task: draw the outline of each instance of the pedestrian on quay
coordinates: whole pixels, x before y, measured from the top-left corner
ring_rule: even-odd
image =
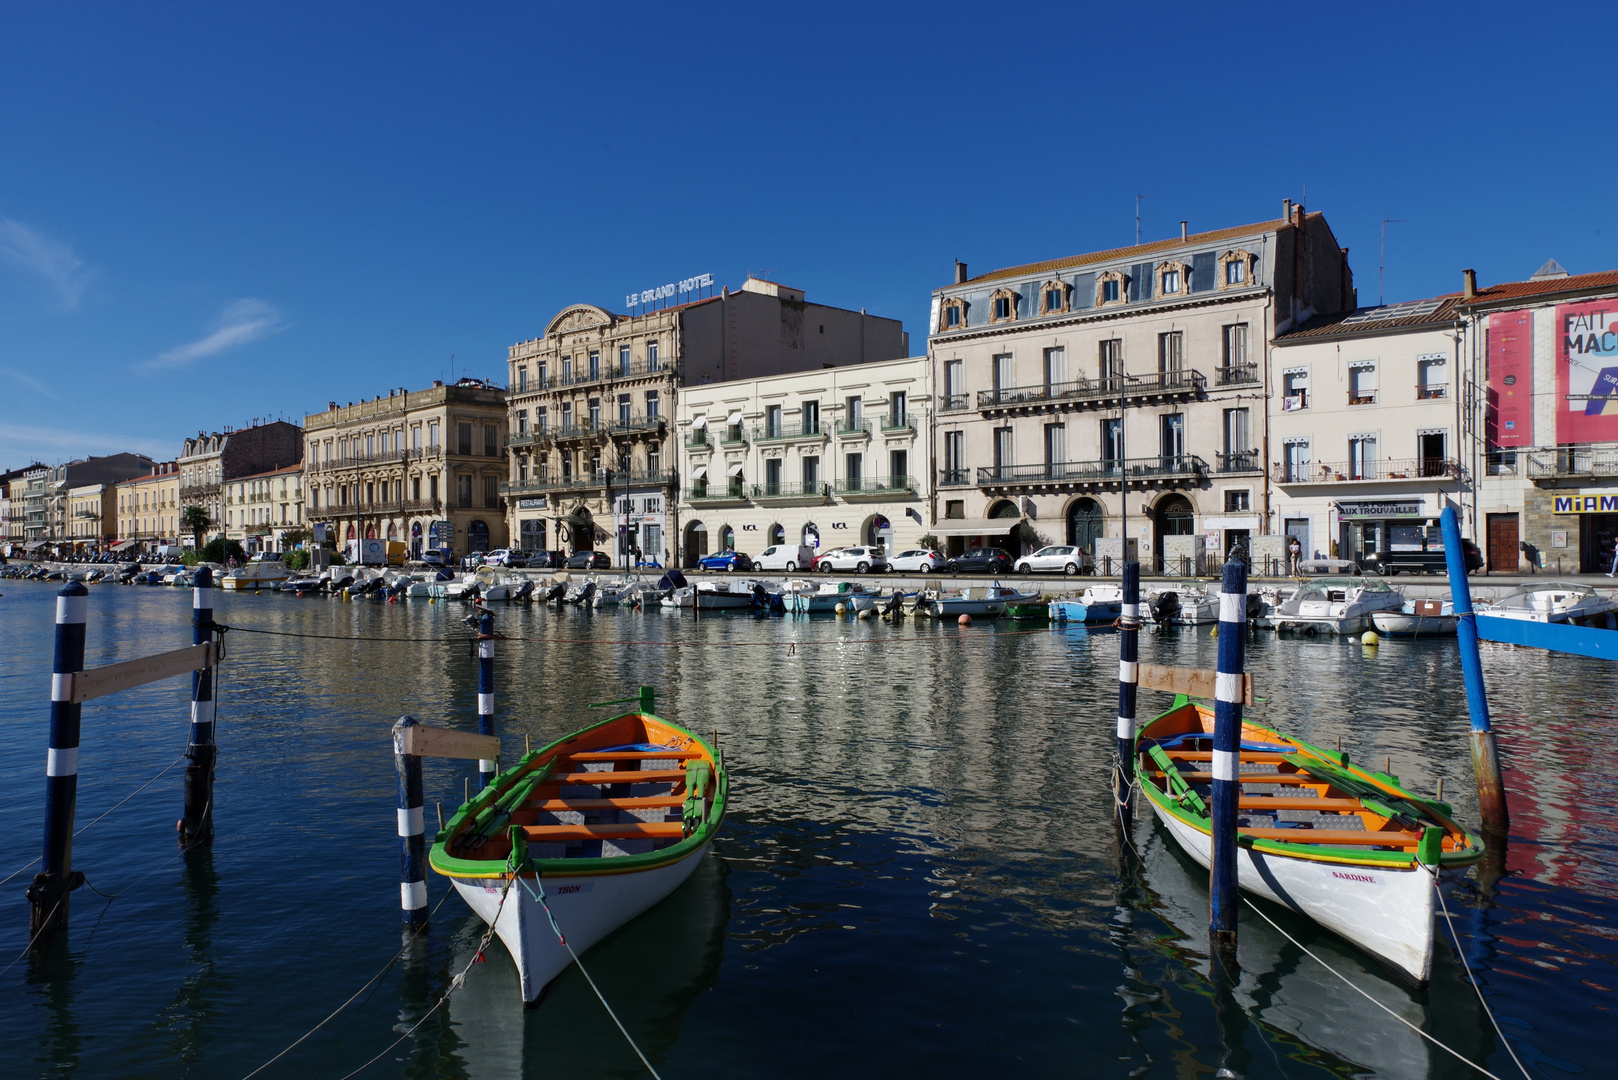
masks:
[[[1612,579],[1618,572],[1618,538],[1614,538],[1614,548],[1612,561],[1607,576]]]
[[[1290,571],[1291,576],[1298,576],[1301,572],[1301,544],[1297,536],[1291,536],[1288,546]]]

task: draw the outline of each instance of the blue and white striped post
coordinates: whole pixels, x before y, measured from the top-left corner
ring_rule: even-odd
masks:
[[[31,904],[30,939],[39,939],[68,927],[69,893],[83,882],[83,875],[72,870],[71,851],[75,814],[82,705],[71,701],[75,673],[83,672],[88,591],[83,582],[69,581],[58,592],[52,686],[42,867],[26,893]]]
[[[1471,725],[1471,746],[1481,819],[1486,831],[1504,835],[1509,829],[1509,816],[1495,735],[1492,731],[1489,707],[1482,673],[1477,626],[1472,605],[1458,518],[1454,506],[1443,509],[1440,520],[1458,638],[1458,645]]]
[[[494,636],[492,615],[485,613],[478,618],[478,733],[485,735],[494,735]],[[496,761],[483,759],[479,762],[481,785],[486,788],[494,780]]]
[[[409,929],[418,930],[426,926],[428,921],[427,888],[425,879],[426,853],[424,830],[424,802],[421,757],[407,752],[406,729],[417,726],[417,720],[405,715],[394,726],[393,733],[398,781],[397,829],[400,839],[401,905],[404,922]]]
[[[1124,564],[1122,579],[1122,605],[1119,623],[1119,702],[1117,726],[1117,760],[1118,780],[1115,803],[1119,821],[1127,828],[1130,823],[1130,795],[1134,772],[1134,749],[1139,671],[1138,659],[1140,616],[1140,566],[1137,560]]]
[[[1218,656],[1215,691],[1215,725],[1212,756],[1211,860],[1210,873],[1210,939],[1215,951],[1234,963],[1237,938],[1238,892],[1237,814],[1240,791],[1238,780],[1245,654],[1246,594],[1246,565],[1237,559],[1224,563],[1219,617]]]
[[[213,786],[217,753],[215,738],[216,707],[213,691],[213,669],[205,667],[193,673],[193,695],[184,787],[184,808],[178,831],[181,847],[187,850],[211,842]],[[213,636],[212,571],[206,567],[198,568],[193,581],[193,644],[206,644]]]

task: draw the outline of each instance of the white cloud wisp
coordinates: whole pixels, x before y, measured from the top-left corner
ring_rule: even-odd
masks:
[[[60,310],[68,312],[77,308],[90,285],[100,273],[75,255],[71,246],[14,219],[0,217],[0,261],[27,275],[41,279],[54,291]]]
[[[277,309],[261,301],[249,298],[235,301],[228,305],[220,315],[212,332],[197,340],[164,352],[154,359],[139,365],[144,369],[178,369],[201,359],[217,355],[262,339],[282,330],[285,326]]]

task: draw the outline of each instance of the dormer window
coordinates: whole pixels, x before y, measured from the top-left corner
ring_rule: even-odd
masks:
[[[1225,280],[1227,285],[1245,284],[1245,266],[1239,261],[1233,261],[1226,264],[1226,276]]]
[[[1061,281],[1048,281],[1040,287],[1041,309],[1041,314],[1048,315],[1064,312],[1068,309],[1067,296],[1067,288]]]
[[[1097,277],[1097,307],[1124,302],[1126,298],[1126,276],[1120,271],[1105,271]]]
[[[1240,288],[1251,285],[1256,277],[1256,256],[1244,250],[1230,250],[1219,256],[1218,285],[1220,289]]]
[[[961,321],[960,317],[961,313],[959,306],[952,305],[946,309],[945,316],[945,320],[946,326],[951,328],[959,326]]]
[[[1183,263],[1166,261],[1156,267],[1158,294],[1171,296],[1189,292],[1190,268]]]
[[[999,289],[991,297],[991,323],[996,322],[1010,321],[1015,318],[1017,295],[1009,289]]]
[[[939,315],[939,330],[944,331],[956,329],[963,327],[967,324],[967,317],[966,313],[967,303],[964,299],[957,297],[945,300]]]

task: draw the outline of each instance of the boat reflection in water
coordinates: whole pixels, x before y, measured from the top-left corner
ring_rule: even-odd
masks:
[[[652,1064],[661,1066],[680,1039],[682,1019],[695,998],[717,985],[731,903],[727,864],[711,850],[681,888],[589,950],[582,958],[593,980]],[[576,964],[555,978],[537,1007],[523,1008],[518,971],[508,952],[494,943],[484,952],[486,962],[471,968],[464,988],[451,996],[448,1008],[457,1045],[442,1052],[459,1060],[468,1076],[601,1075],[621,1059],[625,1071],[639,1066]],[[466,940],[453,960],[452,971],[465,969],[487,927],[474,917],[467,919]],[[536,1047],[533,1069],[525,1070],[524,1045]]]
[[[1238,972],[1231,991],[1234,1001],[1275,1040],[1328,1054],[1351,1067],[1350,1076],[1364,1071],[1380,1077],[1419,1078],[1466,1070],[1460,1062],[1362,997],[1252,911],[1244,900],[1239,929]],[[1264,911],[1331,968],[1400,1017],[1429,1032],[1472,1061],[1485,1063],[1495,1044],[1483,1034],[1487,1023],[1448,948],[1435,951],[1433,982],[1443,984],[1443,1017],[1430,1016],[1431,996],[1392,975],[1390,969],[1331,934],[1271,904]],[[1207,873],[1173,847],[1158,826],[1140,846],[1146,887],[1153,899],[1152,909],[1185,936],[1169,945],[1198,975],[1209,978]]]

